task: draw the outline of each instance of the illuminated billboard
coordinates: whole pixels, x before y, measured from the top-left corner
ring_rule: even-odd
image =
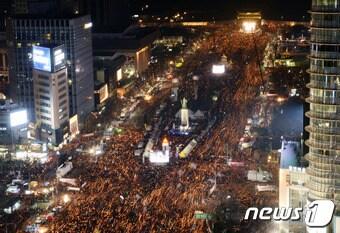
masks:
[[[118,69],[116,73],[117,75],[117,81],[118,81],[122,80],[123,76],[122,70],[120,67],[119,71]]]
[[[28,123],[28,119],[27,112],[26,110],[22,110],[18,111],[10,113],[10,123],[11,127],[15,127],[21,125],[26,124]]]
[[[78,134],[79,134],[78,116],[79,115],[74,115],[74,116],[70,118],[69,122],[69,126],[71,135],[72,138],[76,136]]]
[[[64,68],[65,67],[66,59],[64,46],[60,46],[53,49],[53,71],[55,72],[60,70]]]
[[[66,62],[66,58],[64,45],[57,46],[53,46],[50,45],[46,46],[33,46],[33,50],[32,54],[33,58],[33,68],[37,70],[40,70],[48,72],[55,72],[65,68]]]
[[[33,46],[33,68],[39,70],[50,72],[51,72],[51,55],[50,48],[37,46]]]
[[[99,102],[102,103],[106,100],[107,100],[109,96],[108,93],[108,87],[106,83],[101,89],[100,87],[99,94]]]

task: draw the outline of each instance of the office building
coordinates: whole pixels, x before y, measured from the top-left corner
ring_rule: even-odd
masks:
[[[8,94],[9,75],[8,62],[8,52],[5,39],[2,38],[2,33],[0,33],[0,100],[2,95],[3,96],[9,95]]]
[[[288,168],[280,168],[279,183],[279,208],[304,208],[307,204],[307,200],[308,190],[307,185],[309,178],[305,168],[289,166]],[[298,221],[284,221],[280,223],[280,233],[302,233],[306,232],[306,229],[303,218]]]
[[[282,145],[280,151],[280,158],[279,181],[279,208],[304,208],[307,203],[307,198],[308,188],[306,187],[309,177],[307,173],[305,168],[297,167],[300,148],[300,143],[295,141],[289,141],[283,140]],[[301,233],[306,232],[306,228],[302,219],[299,221],[284,221],[280,223],[280,233]]]
[[[119,34],[115,33],[95,33],[93,36],[93,41],[95,54],[109,54],[114,59],[122,55],[126,57],[126,61],[122,70],[124,76],[140,76],[148,68],[150,61],[151,53],[151,49],[152,45],[156,39],[160,36],[160,31],[154,28],[148,27],[131,27]]]
[[[34,100],[32,70],[32,46],[42,44],[63,44],[65,48],[66,62],[68,82],[69,87],[70,117],[77,115],[80,122],[83,122],[85,118],[94,108],[94,102],[93,95],[94,89],[91,28],[92,24],[89,16],[55,18],[20,16],[11,19],[9,27],[9,64],[10,88],[11,97],[17,102],[28,109],[30,120],[34,121]]]
[[[65,63],[65,57],[64,46],[56,46],[51,45],[47,46],[33,46],[33,77],[34,89],[35,113],[38,131],[38,138],[43,141],[57,146],[64,142],[69,137],[69,101],[68,88],[67,71]]]
[[[27,111],[11,101],[6,99],[7,100],[0,100],[0,145],[11,145],[23,143],[27,138],[27,125],[28,121],[27,116]]]
[[[340,2],[329,0],[320,1],[318,0],[313,0],[311,14],[311,34],[310,73],[310,82],[308,86],[310,89],[310,96],[307,100],[310,106],[310,111],[306,113],[310,120],[310,124],[306,128],[310,135],[306,143],[309,148],[309,152],[306,157],[309,161],[309,168],[306,170],[310,177],[308,185],[309,191],[308,197],[309,201],[321,199],[329,199],[334,201],[337,207],[333,224],[329,229],[308,229],[312,232],[340,232],[335,223],[339,222],[340,198],[340,95],[340,30]]]

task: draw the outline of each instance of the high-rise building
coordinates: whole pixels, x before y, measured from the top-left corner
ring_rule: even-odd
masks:
[[[310,82],[308,86],[310,89],[310,96],[307,101],[310,105],[310,111],[305,114],[310,118],[310,123],[306,129],[310,134],[309,138],[306,142],[309,148],[309,152],[306,157],[309,161],[309,168],[306,170],[310,177],[308,185],[309,191],[308,197],[310,201],[321,199],[329,199],[334,201],[337,207],[335,216],[338,216],[340,212],[340,29],[340,2],[331,0],[313,0],[311,14],[311,34],[310,73]],[[333,232],[338,232],[339,228],[335,231],[333,227]],[[335,223],[339,220],[336,218]]]
[[[68,88],[67,71],[65,63],[65,57],[64,46],[59,46],[50,45],[46,46],[33,46],[33,74],[35,109],[36,120],[39,132],[39,137],[41,140],[58,146],[66,140],[69,134],[69,101]]]
[[[289,141],[283,140],[280,152],[279,186],[279,208],[303,208],[306,206],[308,189],[306,186],[306,184],[309,178],[308,174],[306,174],[305,168],[297,167],[298,163],[299,154],[300,148],[300,143],[295,141]],[[280,222],[279,226],[280,228],[280,233],[303,233],[307,231],[302,218],[298,221],[291,221],[289,220]]]
[[[23,143],[27,138],[27,111],[23,108],[14,103],[9,100],[5,99],[6,100],[0,100],[0,145],[11,145]]]
[[[90,16],[86,16],[57,18],[35,17],[26,16],[11,18],[9,28],[9,66],[10,88],[11,97],[18,103],[27,108],[29,112],[30,120],[34,120],[34,99],[32,69],[32,46],[42,44],[62,44],[65,46],[66,62],[69,90],[70,112],[70,117],[77,115],[81,124],[88,113],[94,109],[94,103],[93,94],[94,90],[91,27],[92,27]]]
[[[6,42],[4,39],[3,41],[0,34],[0,96],[3,95],[8,95],[7,91],[9,82],[8,73],[8,56]],[[1,100],[1,96],[0,98]]]

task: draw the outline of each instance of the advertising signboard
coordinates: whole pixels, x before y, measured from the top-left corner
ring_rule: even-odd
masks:
[[[28,122],[27,110],[21,110],[19,111],[18,111],[10,113],[10,123],[11,127],[14,127],[29,123]]]
[[[64,68],[65,66],[66,59],[64,46],[60,46],[53,49],[53,67],[54,72],[58,71]]]
[[[33,46],[33,53],[32,51],[33,59],[33,69],[49,72],[55,72],[65,68],[66,62],[65,48],[64,45],[57,46],[53,46],[50,45],[46,46]]]
[[[51,53],[50,48],[38,46],[33,46],[33,68],[39,70],[50,72],[51,72]]]

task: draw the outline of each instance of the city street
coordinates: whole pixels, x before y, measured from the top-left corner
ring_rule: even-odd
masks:
[[[172,48],[155,47],[152,57],[158,60],[152,64],[124,95],[111,96],[107,104],[98,111],[90,114],[81,133],[61,149],[48,154],[47,163],[43,164],[28,162],[12,167],[13,173],[2,180],[3,185],[12,182],[10,187],[16,188],[17,176],[30,182],[18,186],[28,187],[24,194],[14,191],[2,191],[6,200],[11,201],[15,199],[23,208],[15,213],[20,220],[13,222],[4,218],[5,223],[0,225],[6,232],[19,226],[21,232],[92,232],[96,233],[115,232],[270,232],[279,226],[271,222],[249,221],[244,220],[245,211],[250,207],[278,206],[278,176],[279,164],[273,154],[273,147],[281,142],[281,137],[299,139],[302,131],[301,106],[294,105],[294,100],[270,94],[274,85],[277,89],[285,87],[283,67],[274,68],[273,56],[277,41],[276,33],[281,30],[279,24],[272,23],[258,31],[249,33],[243,32],[234,21],[201,27],[186,39],[188,44]],[[258,174],[268,174],[269,179],[251,178],[252,171]],[[280,122],[295,119],[289,127],[282,128]],[[275,72],[282,72],[282,78],[272,79]]]
[[[160,145],[163,137],[168,137],[172,148],[187,143],[198,136],[198,132],[186,137],[169,135],[167,130],[175,123],[174,116],[180,107],[178,103],[168,100],[171,93],[171,81],[165,81],[159,91],[152,94],[151,100],[143,98],[137,100],[137,95],[148,90],[141,87],[132,101],[123,100],[121,109],[129,106],[129,110],[123,110],[124,115],[115,110],[114,118],[121,118],[115,126],[108,124],[109,118],[103,117],[92,137],[82,135],[62,151],[72,157],[73,169],[66,177],[77,180],[80,191],[66,191],[62,183],[57,186],[58,193],[53,200],[55,206],[62,205],[61,212],[56,214],[53,221],[44,225],[51,232],[160,232],[164,231],[171,232],[208,232],[215,227],[236,232],[249,232],[250,226],[254,232],[256,222],[243,222],[244,210],[250,206],[277,205],[277,196],[275,192],[256,194],[254,182],[246,181],[246,171],[260,166],[255,160],[251,149],[241,151],[238,145],[247,121],[258,110],[254,107],[263,101],[258,96],[262,81],[257,61],[270,39],[270,35],[264,32],[254,35],[242,34],[234,27],[230,25],[218,28],[213,34],[197,42],[197,50],[184,58],[184,66],[180,69],[172,71],[172,76],[179,79],[179,96],[189,98],[189,109],[193,104],[210,115],[205,122],[215,119],[211,128],[201,137],[197,146],[186,158],[180,159],[173,155],[169,164],[162,166],[154,165],[147,160],[143,163],[140,156],[134,156],[135,147],[142,141],[147,142],[149,135],[143,125],[148,123],[153,127],[157,126],[155,146]],[[224,75],[218,76],[211,73],[211,66],[220,61],[222,54],[232,64]],[[88,153],[90,147],[99,143],[105,139],[104,155],[93,155]],[[192,74],[200,76],[198,87],[199,96],[196,101]],[[109,137],[103,135],[109,127],[120,128],[119,132]],[[197,210],[212,216],[203,221],[194,217]],[[245,164],[241,167],[234,167],[226,162],[229,158]],[[71,201],[62,203],[62,197],[67,194]],[[160,104],[166,105],[165,110],[157,113]],[[76,154],[73,148],[82,148],[84,152]],[[257,52],[253,45],[253,40],[257,41]],[[259,164],[264,170],[267,164]],[[226,206],[220,213],[221,206]]]

